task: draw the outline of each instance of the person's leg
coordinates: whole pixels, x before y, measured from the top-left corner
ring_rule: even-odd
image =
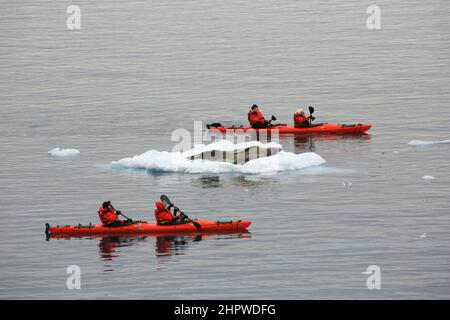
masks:
[[[178,219],[180,220],[176,220],[169,222],[162,223],[158,223],[158,225],[178,225],[188,223],[191,221],[184,219]]]
[[[121,221],[115,221],[111,223],[110,223],[107,225],[105,226],[110,227],[114,227],[121,226],[123,225]]]
[[[123,225],[128,225],[133,224],[136,222],[130,219],[126,219],[128,220],[122,221]]]
[[[179,220],[178,220],[171,223],[171,224],[178,225],[183,224],[191,222],[190,221],[183,219]]]
[[[268,122],[264,122],[266,123],[257,123],[253,125],[252,126],[253,129],[261,129],[268,128],[269,125]]]

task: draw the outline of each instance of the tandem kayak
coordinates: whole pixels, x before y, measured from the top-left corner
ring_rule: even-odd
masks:
[[[241,131],[245,132],[249,130],[253,130],[257,132],[264,132],[277,131],[281,134],[286,133],[322,133],[345,134],[359,134],[364,133],[369,130],[373,126],[370,124],[334,124],[324,123],[311,126],[312,127],[298,128],[287,125],[274,125],[268,128],[262,129],[254,129],[249,126],[233,126],[229,127],[221,126],[207,125],[207,128],[212,131],[229,132],[237,132]]]
[[[251,225],[251,221],[245,220],[214,221],[210,220],[193,220],[201,226],[200,230],[191,222],[175,225],[159,225],[154,222],[139,221],[125,226],[110,227],[106,227],[101,224],[54,226],[46,225],[45,234],[50,237],[67,236],[84,236],[107,235],[150,235],[198,233],[227,232],[237,232],[246,230]]]

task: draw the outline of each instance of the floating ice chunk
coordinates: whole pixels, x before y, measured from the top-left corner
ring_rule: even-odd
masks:
[[[424,180],[434,180],[435,178],[435,177],[430,175],[426,175],[421,178]]]
[[[146,152],[142,154],[112,162],[113,166],[168,172],[201,173],[229,173],[236,172],[250,174],[275,173],[281,171],[298,170],[313,166],[317,166],[325,163],[325,160],[317,154],[312,152],[309,153],[297,154],[281,151],[275,155],[252,160],[244,164],[234,164],[226,162],[211,161],[199,159],[193,160],[188,159],[189,156],[210,150],[230,150],[246,148],[260,144],[260,142],[251,142],[238,144],[234,144],[225,140],[223,140],[212,144],[197,146],[193,149],[183,153],[152,150]],[[265,147],[278,147],[278,144],[270,143],[261,145]]]
[[[426,233],[422,233],[424,234],[420,235],[420,238],[426,238],[427,234],[426,236]]]
[[[450,142],[450,140],[434,141],[430,141],[416,140],[412,140],[408,142],[409,145],[416,146],[423,146],[439,144],[449,144]]]
[[[80,155],[80,151],[76,149],[65,149],[55,148],[47,152],[52,156],[61,157]]]
[[[343,181],[343,183],[342,183],[344,187],[351,188],[352,186],[352,182],[348,181]]]

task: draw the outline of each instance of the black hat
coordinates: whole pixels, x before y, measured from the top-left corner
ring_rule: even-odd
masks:
[[[102,207],[106,209],[110,204],[111,206],[111,201],[105,201],[104,203],[103,201]]]
[[[253,106],[251,108],[252,110],[256,108],[257,108],[259,107],[255,104],[253,104]]]

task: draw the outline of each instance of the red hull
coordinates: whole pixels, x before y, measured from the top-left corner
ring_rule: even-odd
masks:
[[[363,133],[367,131],[372,127],[371,124],[357,124],[351,125],[335,124],[331,124],[325,123],[318,126],[303,128],[297,128],[290,126],[275,126],[265,129],[252,129],[249,125],[241,128],[227,127],[220,127],[216,128],[212,127],[209,129],[213,131],[228,132],[232,132],[241,131],[246,132],[249,130],[260,131],[277,131],[281,134],[286,133],[322,133],[345,134],[359,134]]]
[[[140,222],[125,226],[113,227],[106,227],[100,224],[92,225],[68,226],[48,226],[45,232],[52,237],[65,236],[80,236],[103,235],[146,235],[181,234],[194,233],[199,232],[203,233],[220,232],[237,232],[245,230],[251,225],[251,221],[245,220],[240,220],[228,222],[221,222],[206,220],[194,220],[201,225],[201,230],[197,229],[192,223],[188,223],[177,225],[158,225],[153,222]]]

